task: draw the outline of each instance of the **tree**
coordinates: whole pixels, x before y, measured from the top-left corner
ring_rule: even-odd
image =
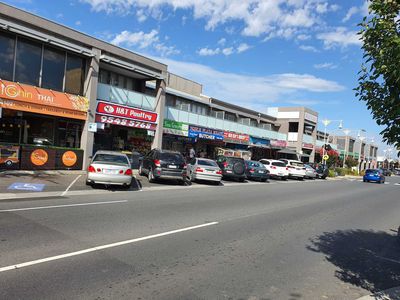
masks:
[[[328,151],[325,151],[325,154],[329,156],[328,160],[326,161],[326,165],[329,167],[335,166],[339,164],[340,164],[340,160],[338,152],[332,149]],[[323,148],[321,148],[319,152],[322,158],[324,152]]]
[[[363,60],[364,60],[359,73],[358,86],[356,89],[356,95],[361,101],[365,101],[368,108],[371,112],[378,125],[385,126],[381,133],[384,141],[395,146],[396,148],[400,148],[400,31],[400,21],[399,17],[400,7],[400,1],[396,0],[371,0],[369,8],[369,16],[365,17],[360,25],[362,29],[359,32],[363,44],[362,48],[364,53]]]
[[[349,168],[350,168],[354,167],[358,165],[358,160],[357,160],[350,156],[348,156],[345,161],[346,166]]]

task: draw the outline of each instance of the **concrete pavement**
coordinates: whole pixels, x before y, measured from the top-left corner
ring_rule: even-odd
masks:
[[[356,181],[342,181],[278,182],[271,184],[233,184],[225,187],[174,187],[169,190],[148,189],[144,192],[122,192],[103,195],[90,195],[41,200],[0,201],[0,268],[62,255],[60,258],[17,269],[0,272],[0,299],[103,299],[353,299],[398,285],[400,273],[398,261],[400,252],[391,229],[397,228],[400,204],[398,200],[399,178],[392,178],[389,185],[367,184]],[[159,234],[213,222],[219,222],[214,225],[158,236]],[[88,252],[83,250],[135,240],[136,241]],[[79,251],[84,252],[73,256],[64,256]]]

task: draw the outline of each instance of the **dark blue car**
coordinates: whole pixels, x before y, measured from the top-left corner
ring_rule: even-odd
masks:
[[[382,170],[378,169],[368,169],[365,171],[365,175],[363,177],[363,181],[366,182],[371,182],[371,181],[379,183],[384,183],[385,181],[385,177],[383,174]]]

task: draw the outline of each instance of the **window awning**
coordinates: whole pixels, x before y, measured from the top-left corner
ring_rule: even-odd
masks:
[[[293,154],[297,155],[297,152],[294,150],[292,150],[288,148],[284,148],[284,149],[277,151],[278,153],[287,154]]]

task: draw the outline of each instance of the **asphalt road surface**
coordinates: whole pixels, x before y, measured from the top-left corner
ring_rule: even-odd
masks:
[[[224,186],[195,185],[187,187],[169,186],[140,191],[132,191],[101,195],[0,201],[0,299],[274,299],[294,300],[311,299],[355,299],[368,294],[400,285],[400,246],[397,242],[394,231],[400,224],[400,177],[387,177],[387,184],[364,183],[356,180],[318,181],[295,181],[252,184],[229,183]]]

